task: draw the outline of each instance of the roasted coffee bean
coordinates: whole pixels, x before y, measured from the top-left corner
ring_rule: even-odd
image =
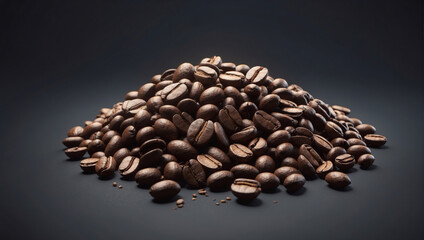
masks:
[[[189,98],[184,98],[186,99],[182,99],[177,105],[177,107],[181,112],[185,112],[193,116],[195,116],[195,115],[198,110],[200,106],[199,103],[194,100]]]
[[[119,165],[118,169],[120,174],[125,178],[130,179],[134,177],[139,168],[140,163],[140,159],[136,157],[132,156],[126,156]]]
[[[280,182],[279,178],[274,174],[270,172],[261,172],[263,173],[259,173],[256,177],[255,180],[259,182],[261,186],[262,191],[271,191],[275,189],[279,186]]]
[[[130,154],[130,153],[129,149],[126,148],[122,148],[118,150],[113,154],[113,157],[117,163],[117,165],[119,165],[125,157],[129,156]]]
[[[83,159],[80,163],[80,166],[83,171],[83,172],[88,173],[94,173],[95,171],[95,167],[97,163],[99,160],[99,158],[85,158],[87,159]]]
[[[303,112],[303,110],[299,108],[295,107],[296,108],[290,107],[286,107],[282,109],[282,113],[290,116],[294,118],[298,118],[298,117],[302,116]]]
[[[208,88],[202,92],[199,98],[199,101],[201,105],[210,104],[218,105],[224,100],[225,96],[224,91],[222,88],[216,87],[211,87],[209,88]]]
[[[128,118],[124,120],[121,124],[119,128],[119,132],[122,133],[123,133],[124,130],[129,126],[133,125],[134,121],[133,117],[129,118]]]
[[[220,83],[225,87],[230,86],[238,88],[241,88],[243,84],[244,78],[245,77],[243,73],[235,71],[227,71],[227,72],[220,74],[219,77]]]
[[[215,83],[218,76],[217,72],[212,67],[208,66],[199,66],[196,70],[194,74],[194,76],[195,80],[207,86],[213,85]]]
[[[261,90],[260,86],[259,86],[255,84],[249,84],[245,86],[243,90],[249,97],[249,98],[253,99],[257,99],[260,95],[261,94]]]
[[[220,66],[221,68],[222,60],[220,56],[214,56],[210,58],[206,58],[202,59],[201,63],[208,63],[215,66],[219,68]]]
[[[164,105],[159,108],[159,114],[162,115],[160,116],[169,120],[172,120],[172,117],[176,114],[180,114],[181,112],[176,106],[170,105]]]
[[[112,137],[106,146],[105,151],[105,155],[108,156],[113,156],[114,153],[122,147],[121,137],[118,135],[116,135]]]
[[[92,158],[99,158],[103,156],[105,156],[104,152],[96,152],[92,154],[91,157]]]
[[[255,167],[248,164],[239,164],[232,167],[230,171],[234,174],[235,178],[244,178],[253,179],[259,174],[259,170]]]
[[[219,109],[216,105],[211,104],[207,104],[202,106],[197,110],[196,117],[196,118],[200,118],[206,120],[211,120],[213,121],[218,117]]]
[[[233,182],[235,178],[233,173],[231,171],[225,170],[221,170],[210,175],[207,179],[207,186],[213,191],[224,190],[229,188]]]
[[[334,105],[331,107],[335,110],[342,112],[346,115],[348,115],[351,111],[349,108],[338,105]]]
[[[162,90],[161,97],[166,105],[167,104],[175,105],[181,100],[185,98],[189,94],[189,90],[186,84],[180,83],[174,83],[167,86]]]
[[[188,129],[190,125],[194,120],[188,113],[184,112],[180,113],[182,114],[175,114],[172,118],[172,120],[174,124],[182,133],[186,134]]]
[[[147,108],[147,110],[151,113],[155,113],[159,112],[159,108],[164,105],[164,103],[161,97],[162,96],[153,96],[148,100],[146,104]]]
[[[190,159],[196,158],[198,154],[197,155],[197,150],[189,143],[185,141],[179,140],[174,140],[170,142],[169,142],[167,146],[167,152],[177,157],[178,161],[183,162],[184,162]]]
[[[206,151],[207,154],[211,156],[215,159],[219,161],[222,165],[222,169],[227,170],[228,170],[231,168],[232,164],[231,160],[225,152],[220,149],[216,147],[209,147]]]
[[[333,138],[335,139],[331,140],[331,145],[332,143],[333,147],[337,147],[348,148],[350,145],[346,139],[342,138]]]
[[[300,174],[299,170],[295,168],[288,166],[284,166],[275,170],[274,173],[279,179],[282,184],[286,178],[287,177],[292,174],[296,173]]]
[[[206,121],[202,119],[197,119],[191,123],[187,131],[187,138],[189,142],[195,146],[201,146],[206,144],[212,139],[215,129],[214,131],[214,126],[212,121]]]
[[[220,69],[225,72],[231,71],[235,71],[236,67],[237,66],[233,63],[222,63]]]
[[[88,153],[91,155],[96,152],[100,151],[104,151],[105,149],[105,145],[102,140],[98,139],[95,139],[88,144],[87,149]]]
[[[219,112],[218,117],[221,124],[225,129],[231,132],[234,132],[238,130],[242,125],[242,119],[238,111],[232,106],[224,106]]]
[[[360,145],[355,145],[353,146],[352,146],[347,149],[347,153],[353,155],[355,159],[359,159],[360,156],[366,154],[371,154],[371,150],[368,147]]]
[[[125,117],[133,117],[138,111],[142,106],[146,105],[146,102],[142,99],[135,99],[131,100],[125,100],[127,101],[123,102],[122,109],[123,113],[121,114]]]
[[[288,192],[295,192],[302,188],[306,181],[305,177],[302,174],[294,173],[286,177],[283,183],[284,187],[286,188]]]
[[[251,126],[255,126],[253,122],[254,121],[252,121],[248,119],[242,119],[242,124],[244,128]]]
[[[347,140],[347,147],[344,148],[349,148],[351,146],[358,145],[367,146],[367,144],[363,141],[361,139],[355,138],[351,138]]]
[[[118,115],[114,117],[113,117],[109,124],[109,128],[112,130],[120,131],[120,127],[122,123],[125,119],[123,116],[119,115]]]
[[[147,111],[143,109],[140,109],[136,114],[133,119],[134,119],[134,126],[136,129],[140,129],[145,127],[151,125],[151,114]]]
[[[146,101],[150,98],[155,95],[156,89],[155,91],[156,84],[151,83],[147,83],[140,87],[138,91],[138,98],[142,99]]]
[[[320,135],[316,134],[314,134],[313,137],[313,144],[314,148],[323,153],[328,153],[333,147],[332,145],[327,139]]]
[[[102,125],[102,124],[98,122],[94,122],[84,127],[83,131],[80,136],[86,139],[90,137],[93,133],[101,130],[103,126]]]
[[[278,145],[275,150],[275,159],[277,160],[281,160],[285,158],[293,155],[294,151],[294,146],[290,143],[283,143],[279,145]]]
[[[171,180],[178,181],[182,180],[182,172],[183,166],[179,164],[176,162],[169,162],[165,165],[164,170],[164,178],[167,179]]]
[[[247,143],[251,140],[257,136],[257,131],[256,127],[252,126],[248,126],[233,134],[230,138],[231,141],[237,143]]]
[[[304,144],[300,146],[299,150],[299,154],[303,155],[312,165],[315,169],[321,165],[324,161],[323,160],[320,156],[312,147],[312,146],[305,144]]]
[[[153,127],[147,126],[149,127],[144,127],[139,130],[136,135],[136,144],[139,145],[143,144],[145,142],[150,139],[154,138],[156,135],[155,131]]]
[[[141,155],[140,160],[140,164],[139,168],[143,168],[152,167],[158,166],[160,164],[162,153],[163,155],[163,150],[158,148],[153,149],[143,154],[139,154]]]
[[[202,166],[198,161],[194,159],[189,159],[191,160],[187,161],[183,168],[183,177],[186,183],[190,186],[194,188],[199,188],[205,185],[206,176],[205,172],[202,167]]]
[[[246,74],[246,79],[250,82],[259,85],[264,85],[265,82],[268,75],[268,69],[264,67],[258,66],[254,66],[256,67],[252,67]]]
[[[184,63],[178,66],[178,67],[173,74],[172,80],[174,81],[172,82],[177,82],[182,79],[185,78],[192,80],[194,80],[194,75],[195,69],[193,65],[189,63]]]
[[[138,171],[135,175],[135,181],[141,186],[145,187],[149,187],[154,184],[160,181],[161,179],[161,173],[158,169],[154,168],[146,168]]]
[[[67,133],[67,136],[70,137],[81,137],[81,136],[83,132],[84,128],[83,128],[80,126],[74,126],[76,127],[72,127]]]
[[[259,156],[263,155],[267,152],[268,148],[267,142],[264,138],[258,137],[250,141],[249,145],[248,143],[248,148],[253,152],[254,156]]]
[[[252,119],[255,113],[258,109],[256,105],[252,102],[245,102],[241,104],[239,108],[239,113],[243,119]]]
[[[125,97],[125,100],[132,100],[138,98],[138,91],[131,91],[127,93]]]
[[[358,163],[362,169],[366,169],[370,167],[373,163],[375,161],[375,157],[373,155],[369,154],[363,154],[363,155],[359,157],[357,161]]]
[[[374,134],[376,131],[375,127],[369,124],[358,124],[360,125],[356,125],[355,127],[359,132],[362,136],[364,136],[368,134]]]
[[[157,84],[156,85],[155,89],[156,91],[155,96],[160,96],[162,91],[160,90],[162,90],[166,87],[174,83],[173,82],[173,81],[169,79],[170,80],[164,80],[160,82]]]
[[[333,147],[328,153],[326,157],[327,160],[332,162],[334,163],[336,157],[343,154],[346,154],[346,150],[344,148],[340,147]]]
[[[101,157],[95,166],[95,170],[97,174],[100,178],[105,178],[110,177],[113,175],[117,165],[115,159],[111,156],[107,156],[109,157],[103,156],[105,157]]]
[[[76,136],[74,137],[68,137],[62,140],[62,142],[65,146],[69,148],[74,147],[80,146],[79,145],[84,139],[81,137]]]
[[[354,166],[355,162],[355,158],[352,155],[348,154],[344,154],[340,155],[335,158],[334,165],[342,171],[346,171],[350,169]]]
[[[214,125],[214,132],[217,139],[219,143],[223,149],[227,149],[229,146],[229,140],[225,132],[225,131],[222,126],[219,122],[215,122]]]
[[[274,94],[268,94],[261,99],[258,106],[259,108],[260,109],[267,112],[272,112],[278,109],[280,101],[280,97],[278,95]]]
[[[192,100],[198,101],[200,97],[200,96],[205,89],[205,88],[202,83],[198,82],[194,82],[190,90],[189,94],[189,98],[194,99]]]
[[[231,190],[232,192],[239,200],[244,201],[250,201],[254,199],[260,194],[261,190],[261,185],[258,181],[250,179],[240,178],[239,178],[235,180],[231,186]]]
[[[343,188],[349,185],[350,185],[351,181],[349,177],[344,173],[336,171],[334,171],[329,173],[325,176],[325,180],[331,187],[336,188]]]
[[[166,146],[167,146],[165,141],[161,139],[157,138],[153,138],[155,139],[151,139],[143,143],[140,147],[140,154],[142,154],[142,155],[154,149],[158,149],[165,150]]]
[[[101,140],[104,134],[103,132],[99,131],[98,131],[94,133],[89,137],[90,140],[94,140],[99,139]]]
[[[127,127],[126,127],[122,134],[121,140],[122,146],[125,146],[132,147],[135,143],[136,136],[137,132],[135,127],[131,125]]]
[[[332,171],[333,171],[333,163],[330,161],[326,161],[322,163],[316,170],[317,175],[321,178],[324,179],[327,174]]]
[[[237,105],[235,101],[232,97],[226,97],[223,102],[222,104],[225,106],[226,105],[232,105],[230,106],[236,107]]]
[[[153,126],[154,130],[155,128],[155,133],[160,137],[166,141],[170,141],[178,139],[178,130],[174,124],[174,123],[167,119],[163,118],[158,118],[160,119],[156,120]]]
[[[348,130],[344,132],[344,138],[347,139],[355,138],[358,139],[362,139],[362,136],[358,133],[354,131],[350,130]]]
[[[149,192],[152,197],[158,200],[163,200],[170,199],[177,195],[180,191],[181,189],[180,185],[176,182],[172,180],[163,180],[159,182],[158,182],[151,186]]]
[[[253,121],[257,127],[259,129],[267,133],[273,132],[279,129],[281,126],[280,122],[274,117],[271,115],[261,110],[259,110],[254,114],[253,119]]]
[[[92,142],[92,140],[88,139],[86,139],[82,141],[78,146],[79,147],[88,147],[88,144]]]
[[[208,154],[201,154],[203,155],[198,155],[197,158],[198,162],[199,162],[207,173],[211,173],[220,170],[222,167],[222,163],[210,155]]]
[[[255,166],[259,171],[260,172],[274,172],[276,165],[275,167],[275,162],[273,158],[267,155],[263,155],[259,157],[258,157],[255,162]]]
[[[292,157],[285,157],[285,158],[281,160],[281,164],[280,165],[281,167],[286,166],[292,167],[298,169],[298,164],[296,159]]]
[[[160,166],[163,167],[168,163],[171,162],[177,162],[178,160],[174,155],[170,154],[163,154],[160,158]]]
[[[275,79],[267,86],[269,91],[271,91],[271,92],[276,89],[279,88],[287,88],[288,86],[287,81],[285,79],[281,78],[277,78]]]
[[[298,121],[290,116],[277,112],[272,112],[271,115],[277,119],[280,122],[281,126],[296,126],[298,125]]]
[[[298,159],[297,160],[299,167],[299,169],[305,177],[311,178],[315,176],[315,169],[314,167],[308,159],[303,155],[299,155]]]
[[[289,142],[291,136],[289,132],[285,130],[277,130],[269,135],[267,139],[268,146],[272,147],[276,147],[281,144],[284,143]]]
[[[240,163],[250,163],[253,159],[253,153],[250,149],[243,145],[239,144],[234,144],[230,145],[228,153],[230,158],[231,158],[235,161],[239,162]]]
[[[244,74],[247,74],[248,70],[249,72],[250,67],[248,65],[244,64],[241,64],[237,65],[235,70]]]
[[[83,158],[83,157],[87,151],[87,147],[71,147],[73,148],[69,148],[64,151],[67,156],[71,159],[73,160],[77,160]]]
[[[340,137],[344,137],[342,129],[335,123],[330,121],[326,122],[325,131],[327,135],[330,139],[332,139]]]
[[[386,142],[387,141],[386,137],[382,136],[383,135],[373,134],[368,134],[364,136],[365,143],[370,147],[377,148],[383,146]]]

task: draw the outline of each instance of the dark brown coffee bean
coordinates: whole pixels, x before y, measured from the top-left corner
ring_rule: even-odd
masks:
[[[199,188],[205,185],[206,176],[205,172],[202,167],[202,166],[198,161],[194,159],[189,159],[191,160],[187,161],[183,168],[183,177],[187,184],[192,187],[195,188]]]
[[[354,166],[355,162],[355,158],[352,155],[348,154],[344,154],[340,155],[335,158],[334,165],[342,171],[346,171],[350,169]]]
[[[155,167],[159,165],[161,160],[161,157],[163,153],[163,150],[159,148],[155,148],[155,149],[149,151],[143,154],[141,154],[139,168],[141,169],[149,167]]]
[[[164,71],[161,76],[160,81],[161,82],[165,80],[171,80],[176,69],[168,69]]]
[[[153,96],[148,100],[146,104],[147,108],[147,110],[151,113],[155,113],[159,112],[159,108],[164,105],[164,103],[161,97],[162,96]]]
[[[232,144],[231,146],[230,144],[228,155],[229,153],[229,157],[236,161],[240,163],[250,163],[253,159],[253,153],[250,149],[243,145],[239,144]]]
[[[259,85],[264,85],[265,82],[268,75],[268,69],[264,67],[258,66],[254,66],[256,67],[252,67],[246,74],[246,79],[250,82]]]
[[[200,106],[199,103],[194,100],[189,98],[184,98],[186,99],[182,99],[177,105],[177,107],[181,112],[185,112],[193,116],[195,116],[195,115],[198,110]]]
[[[232,136],[231,134],[230,140],[235,143],[247,143],[251,140],[257,136],[257,131],[256,127],[252,126],[248,126],[235,133]]]
[[[223,101],[225,97],[224,90],[218,87],[212,87],[208,88],[202,92],[199,98],[199,101],[201,105],[210,104],[218,105]]]
[[[277,112],[272,112],[271,115],[277,119],[280,122],[281,126],[296,126],[298,125],[298,121],[290,116]]]
[[[124,102],[123,101],[122,110],[123,111],[122,115],[127,118],[129,117],[133,117],[140,109],[142,106],[146,105],[146,102],[142,99],[134,99],[132,100],[128,100]]]
[[[208,63],[215,66],[219,68],[220,66],[221,68],[222,60],[220,56],[214,56],[210,58],[206,58],[202,59],[201,63]]]
[[[125,157],[129,156],[130,154],[130,153],[129,149],[126,148],[122,148],[118,150],[113,154],[113,157],[117,163],[117,165],[119,165]]]
[[[244,178],[253,179],[259,174],[259,170],[255,167],[248,164],[239,164],[232,167],[230,171],[234,174],[235,178]]]
[[[227,72],[220,74],[219,77],[220,83],[225,87],[230,86],[238,88],[241,88],[245,77],[243,73],[235,71],[227,71]]]
[[[221,124],[225,129],[231,132],[234,132],[238,130],[242,125],[242,119],[238,111],[232,106],[224,106],[219,112],[218,117]]]
[[[183,166],[179,164],[176,162],[169,162],[165,165],[164,170],[164,178],[167,179],[171,180],[178,181],[182,180],[182,172]]]
[[[198,155],[197,158],[198,162],[199,162],[207,173],[211,173],[220,170],[222,167],[222,163],[210,155],[208,154],[201,154],[203,155]]]
[[[178,130],[173,123],[169,120],[164,118],[159,118],[161,119],[156,120],[153,126],[154,130],[155,128],[155,133],[160,137],[166,141],[170,141],[178,139]]]
[[[313,144],[314,148],[323,153],[328,153],[333,147],[332,145],[327,139],[320,135],[316,134],[314,134],[313,137]]]
[[[255,162],[255,166],[259,171],[260,172],[274,172],[276,165],[275,167],[275,162],[273,158],[267,155],[263,155],[259,157],[258,157]]]
[[[136,139],[136,144],[139,145],[143,144],[146,141],[155,137],[156,135],[155,131],[153,127],[147,126],[142,128],[137,132]]]
[[[365,142],[360,139],[356,138],[351,138],[346,141],[347,143],[347,147],[344,148],[349,148],[351,146],[358,145],[367,146]]]
[[[289,132],[285,130],[277,130],[269,135],[267,139],[268,146],[273,147],[275,147],[283,143],[289,142],[291,136]]]
[[[314,128],[312,122],[309,120],[304,118],[303,117],[299,123],[299,127],[303,127],[311,131],[312,133],[314,130]]]
[[[181,189],[180,185],[176,182],[172,180],[163,180],[159,182],[158,182],[151,186],[149,192],[152,197],[158,200],[161,200],[170,199],[177,195],[180,191]]]
[[[244,64],[241,64],[237,65],[235,70],[244,74],[247,74],[248,70],[249,72],[250,67],[248,65]]]
[[[336,188],[343,188],[349,185],[350,185],[351,181],[349,177],[344,173],[336,171],[334,171],[329,173],[325,176],[325,180],[331,187]]]
[[[333,147],[338,147],[347,148],[351,145],[347,142],[347,140],[343,138],[333,138],[335,139],[331,140],[331,145],[332,143]]]
[[[354,131],[350,130],[348,130],[344,132],[344,138],[347,139],[355,138],[358,139],[362,139],[362,136],[358,133]]]
[[[333,147],[328,153],[326,157],[327,160],[332,162],[334,163],[336,157],[343,154],[346,154],[346,150],[344,148],[340,147]]]
[[[175,105],[181,100],[187,96],[188,96],[189,92],[187,85],[180,83],[174,83],[167,86],[162,90],[161,97],[166,105],[167,104]]]
[[[358,124],[360,125],[356,125],[355,127],[359,132],[362,136],[364,136],[368,134],[374,134],[376,131],[375,127],[369,124]]]
[[[122,146],[126,146],[131,148],[135,143],[136,136],[137,132],[134,126],[131,125],[126,128],[125,129],[122,134],[121,140]]]
[[[284,187],[286,188],[288,192],[295,192],[302,188],[306,181],[305,177],[302,174],[294,173],[286,177],[283,183]]]
[[[196,101],[198,101],[200,97],[200,96],[205,89],[205,88],[202,83],[198,82],[194,82],[190,90],[189,97],[190,98]]]
[[[274,173],[279,179],[282,184],[286,178],[287,177],[292,174],[297,173],[301,174],[300,173],[298,169],[288,166],[284,166],[275,170]]]
[[[77,146],[80,147],[88,147],[88,144],[92,142],[92,140],[88,139],[84,140]]]
[[[76,136],[74,137],[68,137],[62,140],[62,142],[65,146],[69,148],[74,147],[80,146],[79,145],[84,139],[81,137]]]
[[[134,126],[136,129],[140,129],[144,127],[149,126],[151,123],[151,115],[148,111],[141,109],[136,114],[133,119],[134,119]]]
[[[215,83],[218,76],[217,72],[212,67],[208,66],[199,66],[196,70],[194,74],[194,76],[195,80],[207,86],[213,85]]]
[[[67,133],[67,136],[70,137],[81,137],[81,136],[83,132],[84,128],[83,128],[80,126],[74,126],[76,127],[72,127]]]
[[[265,172],[258,174],[255,179],[257,181],[261,184],[261,189],[264,191],[271,191],[277,188],[280,183],[280,181],[278,177],[274,174],[269,172]]]
[[[214,129],[215,135],[218,141],[219,141],[219,145],[221,145],[223,149],[227,149],[229,146],[229,141],[224,129],[223,129],[222,125],[218,122],[215,122],[214,125]]]
[[[248,143],[248,148],[253,152],[254,156],[259,156],[263,155],[267,152],[268,148],[267,141],[264,139],[260,137],[258,137],[250,141],[249,145]]]
[[[174,140],[170,142],[169,142],[167,146],[167,152],[177,157],[178,161],[183,162],[184,162],[190,159],[198,157],[197,156],[197,150],[189,143],[185,141],[179,140]]]
[[[83,159],[80,163],[80,166],[83,171],[83,172],[88,173],[94,173],[95,171],[95,167],[97,163],[99,160],[99,158],[85,158],[87,159]]]
[[[255,84],[249,84],[245,86],[243,90],[249,97],[249,98],[253,99],[253,100],[258,98],[259,97],[261,93],[261,87]]]
[[[73,148],[69,148],[64,151],[65,153],[70,159],[75,160],[82,159],[85,154],[87,151],[87,147],[71,147]]]
[[[105,149],[105,145],[102,140],[98,139],[95,139],[88,144],[87,149],[87,150],[90,155],[96,152],[100,151],[104,151]]]
[[[375,134],[368,134],[364,136],[365,143],[370,147],[377,148],[383,146],[386,142],[387,141],[386,137],[381,135]]]
[[[95,170],[97,174],[100,178],[105,178],[109,177],[113,175],[117,165],[115,159],[111,156],[108,157],[104,156],[106,157],[101,157],[95,166]]]
[[[225,106],[226,105],[232,105],[230,106],[236,107],[237,105],[235,101],[232,97],[226,97],[223,102],[222,104]]]
[[[207,186],[213,191],[224,190],[229,188],[235,179],[233,173],[227,170],[221,170],[210,175],[207,179]]]
[[[109,128],[112,130],[120,131],[120,127],[122,123],[125,119],[123,116],[119,115],[118,115],[114,117],[113,117],[109,124]]]
[[[346,115],[348,115],[351,111],[349,108],[338,105],[334,105],[331,107],[335,110],[342,112]]]
[[[241,104],[239,108],[239,113],[243,119],[252,119],[255,113],[258,109],[256,105],[252,102],[245,102]]]
[[[94,140],[98,139],[101,140],[104,135],[104,133],[100,131],[98,131],[94,133],[89,137],[90,140]]]
[[[277,160],[281,160],[289,156],[292,156],[294,152],[294,146],[290,143],[281,143],[283,144],[278,145],[275,150],[275,159]]]
[[[153,139],[151,139],[143,143],[140,147],[140,154],[142,155],[154,149],[158,149],[165,150],[166,146],[166,142],[164,140],[157,138]]]
[[[330,161],[326,161],[322,163],[316,170],[317,175],[321,178],[324,179],[327,174],[332,171],[333,171],[333,163]]]
[[[214,126],[212,121],[206,121],[202,119],[197,119],[191,123],[187,131],[187,138],[189,142],[195,146],[201,146],[206,144],[210,141],[213,136],[214,132]]]
[[[254,121],[252,121],[248,119],[242,119],[242,124],[244,128],[247,127],[251,126],[255,126],[253,122]]]
[[[94,122],[84,127],[82,134],[81,132],[81,137],[85,138],[86,139],[90,137],[93,133],[101,130],[102,128],[102,124],[98,122]]]
[[[303,112],[303,110],[299,108],[295,107],[296,108],[290,107],[286,107],[282,109],[282,113],[290,116],[294,118],[298,118],[298,117],[302,116]]]
[[[278,95],[274,94],[268,94],[261,99],[258,106],[259,108],[260,109],[267,112],[272,112],[278,109],[280,101],[280,97]]]
[[[118,169],[120,174],[125,178],[128,179],[130,179],[134,177],[139,168],[140,163],[140,159],[136,157],[130,156],[126,156],[119,165]]]
[[[105,156],[104,152],[96,152],[92,154],[91,157],[92,158],[99,158],[103,156]]]
[[[174,124],[182,133],[186,134],[188,129],[190,125],[194,120],[188,113],[184,112],[180,113],[182,114],[175,114],[172,118],[172,120]]]
[[[196,117],[197,118],[201,118],[205,120],[210,120],[214,121],[217,117],[219,112],[219,108],[215,105],[211,104],[207,104],[202,106],[197,110]]]
[[[366,169],[370,167],[373,163],[375,161],[375,157],[373,155],[369,154],[363,154],[363,155],[359,157],[357,161],[358,163],[362,169]]]
[[[147,83],[140,87],[138,91],[138,98],[142,99],[146,101],[150,98],[155,95],[156,89],[155,91],[156,84],[151,83]]]
[[[352,155],[356,158],[354,159],[359,159],[360,156],[366,154],[371,154],[371,150],[368,147],[360,145],[356,145],[352,146],[347,149],[347,153]]]
[[[253,122],[254,122],[256,127],[261,130],[267,133],[273,132],[279,129],[281,126],[280,122],[274,117],[271,115],[261,110],[259,110],[254,114],[253,118]]]
[[[324,161],[323,160],[320,156],[312,147],[312,146],[305,144],[304,144],[300,146],[299,150],[299,154],[303,155],[312,165],[315,169],[321,165]]]
[[[327,135],[330,139],[338,138],[339,137],[343,138],[344,136],[342,129],[335,123],[330,121],[326,122],[325,131]]]
[[[172,82],[177,82],[182,79],[185,78],[192,80],[194,80],[194,75],[195,69],[193,65],[189,63],[184,63],[178,66],[178,67],[173,74],[172,80],[174,81]]]
[[[299,169],[305,177],[311,178],[315,176],[315,169],[314,167],[308,159],[303,155],[299,155],[297,160],[299,167]]]
[[[261,190],[261,185],[258,181],[250,179],[240,178],[239,178],[235,180],[231,186],[231,190],[232,192],[239,200],[244,201],[250,201],[254,199],[260,194]]]
[[[292,157],[287,157],[283,159],[282,158],[280,166],[283,167],[283,166],[287,166],[292,167],[298,169],[298,164],[296,159]]]
[[[288,86],[287,81],[285,79],[281,78],[277,78],[275,79],[267,86],[268,90],[272,92],[273,91],[278,88],[287,88]]]
[[[234,71],[235,71],[236,67],[237,66],[233,63],[227,62],[229,63],[222,63],[220,68],[223,72]]]
[[[119,132],[122,133],[123,133],[125,129],[129,126],[132,126],[134,122],[134,118],[132,117],[130,118],[128,118],[124,120],[121,124],[119,128]]]
[[[172,117],[176,114],[180,114],[181,112],[176,106],[170,105],[164,105],[159,108],[159,114],[162,115],[160,116],[169,120],[172,120]]]
[[[161,179],[161,173],[158,169],[154,168],[146,168],[138,171],[135,175],[135,181],[141,186],[145,187],[149,187],[154,184],[160,181]]]
[[[125,100],[132,100],[138,98],[138,91],[131,91],[127,93],[125,97]]]
[[[113,156],[114,153],[122,147],[121,137],[118,135],[114,135],[116,136],[113,136],[106,146],[105,151],[105,155],[108,156]]]

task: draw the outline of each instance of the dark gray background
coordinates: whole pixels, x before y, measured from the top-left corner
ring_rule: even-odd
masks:
[[[241,1],[237,2],[199,1],[0,1],[1,36],[0,41],[0,68],[2,113],[1,117],[0,172],[1,193],[0,204],[0,230],[3,239],[181,239],[185,238],[226,239],[420,239],[424,236],[423,117],[423,1],[291,1],[265,2]],[[308,181],[302,195],[288,195],[284,189],[274,194],[261,194],[258,200],[247,207],[234,201],[216,207],[211,198],[221,199],[232,193],[211,193],[208,199],[202,195],[193,203],[189,197],[194,191],[185,189],[179,194],[186,199],[185,208],[173,211],[174,203],[157,204],[152,202],[148,192],[137,188],[135,183],[122,181],[117,176],[112,180],[99,181],[95,175],[83,175],[76,161],[66,161],[61,142],[69,128],[93,117],[101,107],[109,107],[122,99],[127,91],[136,90],[153,75],[184,62],[196,63],[212,55],[221,55],[224,61],[267,66],[274,77],[282,77],[305,88],[314,96],[332,104],[346,105],[352,109],[352,115],[376,126],[379,133],[389,137],[385,149],[372,150],[377,160],[374,169],[366,171],[359,169],[351,174],[352,189],[345,192],[333,191],[322,180]],[[112,187],[113,180],[124,186],[121,190]]]

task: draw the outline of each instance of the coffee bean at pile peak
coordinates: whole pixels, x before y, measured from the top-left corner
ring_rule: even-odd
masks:
[[[223,62],[220,56],[204,59],[197,65],[183,63],[175,69],[169,69],[152,77],[151,82],[143,85],[136,91],[127,92],[124,101],[116,103],[112,108],[102,108],[94,120],[85,122],[85,126],[76,126],[70,129],[63,143],[67,148],[64,153],[71,159],[82,159],[88,152],[89,158],[81,160],[80,166],[85,173],[96,173],[101,178],[112,178],[117,171],[123,178],[136,181],[141,187],[150,188],[150,194],[157,199],[171,199],[179,193],[182,182],[189,188],[201,189],[207,187],[214,191],[231,190],[236,197],[243,201],[249,201],[255,198],[263,191],[272,191],[281,184],[290,192],[295,192],[302,188],[306,180],[318,176],[326,181],[332,188],[344,188],[352,182],[347,174],[356,163],[363,169],[371,167],[375,159],[368,147],[382,147],[386,142],[386,138],[375,133],[377,129],[369,124],[364,124],[357,118],[349,117],[351,109],[338,105],[329,105],[294,84],[289,85],[285,79],[271,77],[267,67]]]

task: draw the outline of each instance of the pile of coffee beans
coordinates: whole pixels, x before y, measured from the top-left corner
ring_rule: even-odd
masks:
[[[96,173],[101,178],[112,178],[117,172],[125,179],[133,180],[142,187],[149,188],[151,196],[156,199],[171,199],[180,192],[181,185],[197,189],[208,187],[211,191],[231,190],[238,199],[248,201],[256,198],[263,191],[273,191],[281,184],[290,192],[295,192],[302,188],[307,179],[322,178],[333,188],[344,188],[352,182],[347,174],[357,164],[364,169],[369,168],[375,160],[369,147],[379,148],[386,143],[386,137],[376,134],[376,129],[372,125],[363,123],[357,118],[349,117],[351,109],[338,105],[329,105],[294,84],[289,85],[285,79],[271,77],[266,67],[223,62],[220,56],[204,59],[196,66],[185,62],[174,69],[170,69],[152,77],[151,82],[141,86],[138,91],[127,92],[124,102],[118,102],[111,108],[102,108],[94,120],[85,122],[85,126],[76,126],[70,129],[63,143],[67,148],[64,153],[71,159],[81,159],[80,166],[85,173]],[[91,157],[83,159],[87,152]]]

